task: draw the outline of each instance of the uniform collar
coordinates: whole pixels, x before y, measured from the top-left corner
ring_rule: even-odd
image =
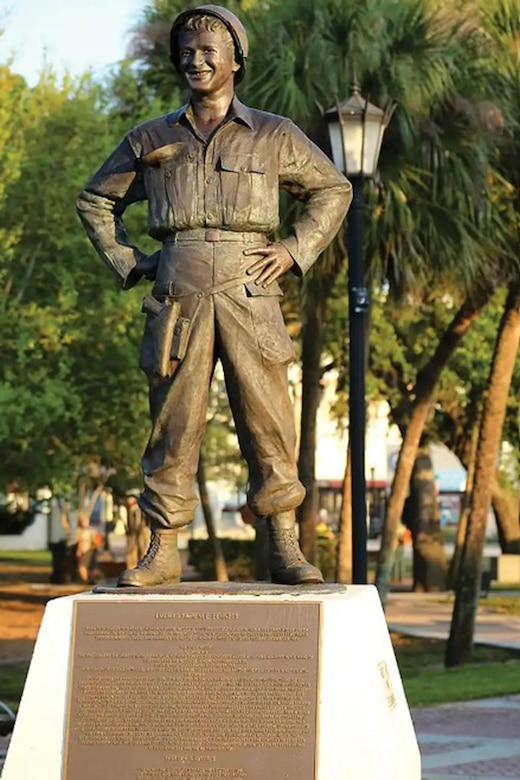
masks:
[[[253,130],[254,124],[251,109],[241,103],[235,95],[228,111],[228,118],[235,121],[238,121]],[[189,102],[176,111],[168,115],[166,120],[169,125],[174,125],[183,122],[187,122],[192,125],[190,118],[191,111]]]

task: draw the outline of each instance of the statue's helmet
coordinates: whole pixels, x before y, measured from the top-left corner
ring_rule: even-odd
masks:
[[[178,42],[179,32],[185,20],[190,17],[206,15],[215,17],[222,22],[231,35],[235,48],[235,61],[241,66],[235,75],[235,83],[239,83],[244,77],[248,52],[248,42],[246,30],[236,15],[227,9],[217,5],[201,5],[181,12],[174,20],[170,34],[170,58],[175,68],[179,71],[179,55]]]

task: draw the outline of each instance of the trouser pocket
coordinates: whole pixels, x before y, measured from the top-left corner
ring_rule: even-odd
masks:
[[[265,365],[290,362],[295,359],[295,349],[286,328],[277,295],[264,295],[256,293],[254,296],[248,295],[248,301],[259,352]]]

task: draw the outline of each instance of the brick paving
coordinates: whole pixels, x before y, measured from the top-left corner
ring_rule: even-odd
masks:
[[[421,752],[423,780],[502,780],[514,778],[520,780],[520,695],[418,708],[411,711]],[[453,603],[447,596],[409,593],[390,593],[385,613],[389,629],[412,636],[446,639],[449,632]],[[477,614],[474,640],[480,644],[520,650],[520,616],[486,612],[485,608],[480,608]]]
[[[520,694],[501,698],[417,708],[411,711],[421,751],[424,780],[498,780],[502,778],[514,778],[520,780]]]

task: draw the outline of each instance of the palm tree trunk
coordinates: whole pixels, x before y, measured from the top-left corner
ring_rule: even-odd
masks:
[[[448,667],[469,663],[472,656],[474,630],[480,584],[485,528],[491,502],[496,465],[499,455],[503,426],[512,377],[520,340],[520,282],[510,290],[500,325],[489,379],[480,432],[474,485],[471,500],[471,506],[456,593],[450,633],[446,648],[445,663]]]
[[[318,508],[318,494],[315,477],[316,441],[317,415],[321,396],[321,358],[323,343],[323,330],[322,313],[319,306],[307,306],[306,321],[302,330],[302,394],[300,448],[298,461],[299,477],[306,490],[306,496],[298,512],[298,518],[300,529],[300,544],[303,552],[308,561],[313,562],[315,558],[315,527]]]
[[[407,513],[407,525],[412,530],[413,553],[413,591],[418,592],[437,592],[446,590],[447,570],[447,562],[440,525],[440,514],[432,462],[428,449],[419,449],[417,454],[412,473],[410,495],[406,503]]]
[[[465,491],[462,498],[456,537],[454,553],[450,562],[448,578],[448,586],[452,591],[456,588],[460,569],[460,565],[466,532],[475,473],[478,441],[479,425],[477,420],[472,432],[469,460],[467,466],[467,473]]]
[[[342,499],[338,539],[338,544],[335,581],[339,583],[348,584],[352,583],[352,491],[350,445],[348,446],[347,453],[347,460],[342,491]]]
[[[489,297],[488,292],[480,292],[477,296],[466,299],[443,335],[434,354],[418,375],[415,387],[415,398],[410,419],[399,454],[387,509],[376,575],[376,584],[381,600],[384,606],[389,590],[397,530],[403,511],[413,467],[423,431],[434,399],[434,391],[443,369]]]
[[[221,546],[220,540],[216,534],[212,508],[209,499],[206,482],[204,460],[203,454],[201,453],[199,459],[197,474],[197,480],[203,513],[209,538],[213,548],[215,572],[217,582],[228,582],[228,577],[227,569]]]

